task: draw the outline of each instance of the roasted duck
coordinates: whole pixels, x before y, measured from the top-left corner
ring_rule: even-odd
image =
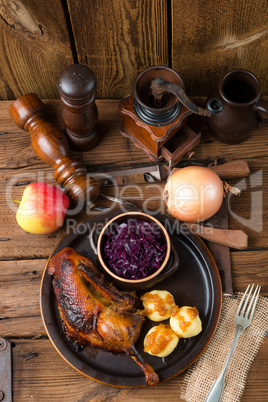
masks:
[[[154,386],[158,384],[158,377],[152,367],[140,357],[134,346],[139,337],[144,318],[136,313],[137,296],[133,293],[121,292],[110,284],[98,273],[91,260],[79,254],[73,249],[68,247],[53,256],[48,267],[48,274],[54,276],[53,285],[65,335],[75,344],[83,346],[91,346],[115,353],[128,353],[140,366],[143,370],[146,378],[147,385]]]

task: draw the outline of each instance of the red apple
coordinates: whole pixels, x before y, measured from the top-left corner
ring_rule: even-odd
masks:
[[[64,222],[65,215],[70,203],[67,196],[59,187],[42,182],[35,182],[27,186],[24,191],[16,216],[18,224],[27,232],[38,234],[46,234],[51,233],[61,228]]]

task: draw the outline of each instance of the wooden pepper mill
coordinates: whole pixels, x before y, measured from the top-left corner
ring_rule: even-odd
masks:
[[[72,64],[65,68],[58,77],[57,85],[63,107],[62,116],[66,129],[66,134],[72,149],[79,151],[87,151],[93,148],[97,145],[98,138],[96,128],[98,117],[98,111],[95,102],[95,97],[96,81],[95,76],[92,70],[86,66],[78,64]]]
[[[82,164],[72,159],[70,155],[70,151],[68,141],[64,133],[55,127],[45,119],[44,110],[45,106],[37,94],[31,93],[22,96],[12,103],[9,110],[11,116],[20,128],[30,132],[32,146],[38,157],[55,169],[54,176],[56,180],[64,189],[71,202],[76,205],[78,204],[83,205],[88,202],[94,201],[99,196],[99,184],[95,179],[87,175],[86,167]]]

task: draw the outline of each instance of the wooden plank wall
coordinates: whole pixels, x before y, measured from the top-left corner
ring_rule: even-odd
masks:
[[[153,65],[163,65],[172,67],[180,74],[185,84],[186,92],[189,96],[199,95],[206,96],[211,88],[217,83],[221,75],[234,68],[245,68],[255,73],[260,80],[264,94],[268,96],[268,17],[266,0],[82,0],[0,0],[0,60],[0,100],[12,100],[27,92],[35,92],[42,98],[58,98],[56,83],[58,75],[64,67],[75,62],[87,65],[93,70],[97,78],[97,97],[119,99],[130,95],[136,75],[144,69]]]
[[[243,68],[251,71],[259,78],[264,92],[268,94],[268,5],[266,0],[177,0],[173,0],[173,24],[172,67],[179,72],[185,83],[187,93],[191,95],[207,95],[209,90],[216,85],[220,77],[235,68]]]
[[[57,76],[63,67],[73,62],[72,50],[67,27],[66,18],[62,7],[61,0],[0,0],[0,43],[0,96],[1,100],[14,99],[25,93],[35,92],[42,98],[54,98],[58,96],[56,85]]]
[[[119,99],[131,93],[134,80],[139,72],[152,65],[168,65],[167,16],[166,0],[96,0],[89,5],[89,0],[82,0],[78,3],[71,0],[67,0],[70,14],[79,62],[90,66],[97,76],[97,95],[102,98],[115,98]]]

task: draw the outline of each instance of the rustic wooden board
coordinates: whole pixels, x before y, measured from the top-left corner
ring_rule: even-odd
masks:
[[[38,293],[42,271],[46,260],[26,260],[22,261],[0,261],[1,314],[4,305],[6,318],[0,320],[1,336],[8,338],[15,345],[12,349],[13,363],[13,379],[14,399],[19,401],[38,400],[41,394],[43,400],[59,400],[72,401],[89,400],[100,401],[108,399],[112,401],[125,400],[135,401],[136,399],[162,401],[166,392],[166,383],[158,385],[157,390],[145,388],[132,390],[115,388],[97,383],[79,374],[73,369],[61,358],[45,335],[45,331],[41,321],[38,302],[39,298]],[[268,250],[252,252],[231,252],[233,280],[235,291],[243,291],[249,280],[262,285],[262,295],[268,296],[267,270],[266,263],[268,257]],[[268,351],[268,343],[264,342],[252,366],[248,377],[245,391],[241,400],[245,402],[252,401],[253,396],[256,401],[264,401],[266,396],[267,373],[263,369],[266,363],[266,358]],[[168,381],[169,392],[165,399],[172,401],[181,401],[179,394],[184,375],[184,373]],[[32,353],[37,354],[34,358],[28,359]],[[254,266],[254,273],[251,271]]]
[[[133,164],[151,164],[151,162],[144,152],[135,147],[132,141],[128,140],[120,134],[120,127],[122,123],[122,116],[119,110],[119,101],[115,100],[97,100],[97,104],[99,115],[98,129],[99,131],[99,142],[98,146],[89,152],[81,153],[73,152],[73,156],[87,164],[96,166],[96,169],[106,168],[112,163],[118,165],[127,167]],[[189,125],[197,132],[201,131],[202,135],[200,145],[193,149],[195,153],[192,159],[202,160],[211,159],[217,159],[227,161],[244,157],[250,164],[250,168],[254,169],[254,164],[258,170],[261,163],[265,168],[265,162],[261,159],[267,157],[267,128],[263,127],[253,133],[247,141],[236,145],[228,146],[214,139],[208,130],[207,121],[199,116],[192,115],[189,120]],[[0,123],[1,142],[0,155],[0,168],[11,168],[30,167],[34,169],[38,167],[46,168],[46,166],[35,154],[31,147],[30,138],[29,133],[22,130],[17,127],[11,118],[8,111],[12,102],[0,102],[0,110],[1,114]],[[60,129],[65,129],[61,117],[61,105],[59,100],[44,100],[47,111],[47,118]],[[194,97],[191,99],[199,105],[204,105],[204,98]],[[268,101],[268,96],[264,98]],[[183,159],[187,160],[187,156]]]
[[[67,0],[79,63],[90,66],[96,75],[97,83],[97,97],[104,98],[121,98],[130,95],[134,81],[138,73],[148,67],[155,65],[168,65],[168,35],[167,6],[165,0],[153,0],[149,1],[135,0],[96,0],[90,3],[86,0],[75,2]]]
[[[43,400],[85,401],[152,400],[183,401],[178,397],[184,374],[158,386],[157,390],[148,388],[134,389],[119,389],[100,384],[81,375],[74,370],[60,357],[47,338],[40,315],[39,302],[39,291],[41,276],[48,257],[60,240],[65,236],[67,226],[52,234],[38,236],[24,232],[16,223],[15,214],[17,206],[11,200],[20,198],[27,183],[43,177],[46,181],[54,182],[52,169],[39,160],[31,148],[29,134],[17,128],[8,114],[8,108],[12,102],[1,102],[0,107],[0,131],[1,135],[0,160],[0,192],[1,214],[0,245],[0,335],[12,341],[14,401],[40,400],[40,394]],[[252,173],[251,177],[242,180],[234,179],[229,182],[233,185],[239,184],[243,191],[240,197],[232,197],[230,203],[230,229],[244,229],[249,235],[249,249],[245,251],[231,251],[232,274],[234,291],[243,291],[250,281],[262,285],[262,295],[268,296],[267,268],[268,250],[268,235],[267,168],[268,164],[267,147],[267,128],[258,129],[245,143],[230,147],[216,141],[208,132],[206,122],[198,118],[192,118],[191,123],[196,130],[203,132],[200,146],[196,147],[193,159],[204,161],[217,159],[226,161],[241,158],[247,161]],[[123,137],[119,131],[122,119],[118,107],[118,101],[97,101],[100,117],[101,136],[99,145],[93,150],[84,154],[74,153],[75,157],[89,165],[90,169],[102,170],[113,167],[127,166],[150,163],[146,155]],[[261,402],[267,398],[267,381],[266,358],[268,350],[268,344],[264,341],[247,378],[246,388],[241,401],[248,402],[255,400]],[[152,184],[141,184],[127,188],[123,186],[118,186],[119,196],[131,199],[140,208],[147,199],[147,208],[158,209],[161,202],[164,183],[156,185]],[[60,113],[61,108],[59,100],[45,101],[49,117],[59,128],[63,128]],[[89,211],[82,211],[74,220],[78,222],[88,217]],[[115,190],[107,187],[101,192],[113,196]],[[110,202],[98,199],[98,205],[109,206]],[[261,229],[250,225],[259,220],[262,225]],[[8,199],[15,207],[12,211],[7,204]],[[28,359],[30,353],[37,353],[35,357]],[[202,103],[204,99],[195,98]]]
[[[168,395],[166,387],[167,383],[160,383],[156,389],[148,388],[122,389],[100,384],[82,376],[64,362],[53,348],[48,340],[44,340],[26,341],[16,340],[13,350],[13,366],[15,382],[13,386],[14,388],[14,399],[19,401],[40,400],[40,395],[42,395],[42,400],[65,401],[91,401],[98,402],[106,400],[114,402],[127,400],[133,402],[138,400],[143,401],[184,401],[179,396],[184,374],[179,375],[168,381]],[[260,402],[266,401],[266,380],[265,375],[262,370],[268,350],[268,345],[266,341],[261,347],[248,376],[246,388],[241,400],[243,402],[251,402],[253,399]],[[38,355],[32,359],[26,360],[30,353],[37,353]],[[253,385],[258,379],[258,387],[256,391]],[[19,386],[23,383],[23,387]]]
[[[119,101],[115,100],[97,100],[97,105],[99,114],[98,125],[99,145],[91,151],[83,153],[73,152],[73,157],[87,164],[100,165],[105,169],[105,164],[118,163],[122,166],[127,166],[134,163],[151,163],[146,154],[134,146],[132,142],[128,140],[120,134],[120,127],[122,123],[122,116],[119,110]],[[9,108],[12,102],[6,102],[0,103],[1,116],[0,121],[1,144],[0,153],[0,168],[12,168],[16,169],[24,167],[33,169],[40,168],[48,168],[36,155],[32,149],[29,133],[18,128],[12,119],[9,114]],[[45,100],[46,112],[46,117],[60,129],[64,129],[61,113],[62,108],[59,100]],[[14,155],[10,158],[10,153]]]
[[[61,0],[48,0],[44,1],[32,0],[9,0],[5,1],[1,0],[0,3],[0,56],[1,62],[0,85],[0,99],[14,99],[25,93],[34,92],[43,98],[57,98],[58,94],[56,86],[57,77],[61,70],[66,66],[73,63],[73,59],[70,41],[64,12]]]
[[[1,315],[4,310],[6,318],[0,319],[1,336],[8,338],[13,344],[12,352],[13,366],[13,381],[14,399],[19,401],[40,400],[40,394],[43,400],[68,401],[89,400],[100,401],[108,399],[112,401],[125,400],[135,401],[139,399],[160,401],[164,399],[170,401],[182,401],[179,397],[180,388],[185,374],[178,376],[168,382],[169,392],[167,396],[166,383],[158,384],[157,391],[149,388],[135,389],[122,389],[106,386],[93,381],[79,374],[66,363],[55,350],[45,334],[40,315],[38,302],[39,298],[38,294],[41,276],[46,260],[26,260],[16,261],[0,261]],[[262,284],[262,294],[268,296],[268,290],[266,262],[268,258],[268,250],[252,252],[231,252],[233,278],[235,291],[243,290],[250,279],[256,283]],[[252,366],[247,379],[246,388],[242,398],[242,402],[251,402],[253,397],[257,401],[264,402],[266,395],[266,373],[263,369],[266,363],[266,358],[268,351],[268,343],[264,342]],[[29,359],[32,353],[35,357]],[[254,273],[251,271],[254,266]]]
[[[0,233],[2,258],[12,258],[47,257],[66,232],[66,226],[55,233],[48,235],[40,236],[40,242],[36,242],[36,235],[24,232],[16,223],[15,214],[18,207],[12,200],[21,198],[24,189],[30,181],[44,180],[55,184],[53,176],[54,171],[37,157],[31,147],[29,133],[19,129],[12,120],[8,112],[11,102],[1,102],[0,107],[0,130],[1,136],[0,159],[0,169],[1,173],[0,182],[0,199],[2,206],[2,222]],[[228,161],[243,157],[248,163],[252,174],[250,178],[229,180],[230,184],[241,188],[242,192],[239,197],[231,196],[230,201],[230,229],[243,229],[249,234],[249,248],[268,247],[268,219],[267,168],[268,164],[267,147],[267,128],[261,128],[252,134],[251,138],[240,144],[230,147],[217,141],[208,133],[205,121],[195,117],[191,121],[197,132],[199,128],[202,134],[201,144],[194,149],[195,154],[191,159],[203,161],[217,159]],[[98,146],[90,152],[82,153],[73,153],[74,157],[89,165],[89,169],[104,172],[108,170],[136,165],[151,163],[146,155],[120,134],[121,115],[118,109],[118,101],[98,100],[97,104],[99,109],[100,141]],[[104,194],[117,196],[130,199],[140,207],[144,206],[144,200],[149,199],[145,205],[153,210],[159,207],[162,197],[163,184],[142,184],[137,187],[133,186],[126,188],[120,185],[118,192],[111,188],[101,189]],[[45,102],[48,112],[48,118],[63,130],[60,101],[52,100]],[[78,222],[88,217],[90,211],[84,211],[80,214],[71,218]],[[97,205],[112,207],[111,203],[98,200]],[[197,102],[204,102],[204,99],[195,98]],[[162,202],[162,212],[166,211]],[[7,205],[7,200],[11,208]]]
[[[159,401],[163,400],[174,401],[181,401],[178,398],[178,390],[183,380],[183,375],[178,376],[168,382],[170,395],[175,395],[166,397],[166,383],[158,384],[157,389],[151,388],[145,388],[127,389],[112,387],[98,383],[81,375],[66,363],[58,354],[48,340],[42,339],[35,340],[14,340],[15,346],[13,349],[13,369],[15,381],[14,386],[14,399],[19,401],[40,400],[40,395],[42,395],[42,400],[65,401],[102,401],[107,400],[116,402],[128,400],[132,401],[143,400],[150,400]],[[29,360],[25,360],[30,353],[37,353],[37,356]],[[23,389],[19,386],[23,383]]]
[[[5,203],[5,191],[2,185],[3,192],[1,191],[0,199],[2,206],[2,225],[0,229],[1,253],[2,258],[25,258],[34,257],[38,258],[47,257],[51,252],[55,246],[65,235],[68,230],[72,228],[75,223],[78,223],[90,216],[92,212],[85,209],[77,215],[73,216],[70,212],[66,219],[65,225],[58,231],[47,235],[38,235],[39,242],[36,241],[36,235],[27,233],[17,225],[15,214],[18,205],[8,202],[12,209]],[[256,191],[257,197],[253,198],[254,202],[252,212],[250,207],[252,200],[251,192],[243,192],[239,198],[233,200],[234,196],[232,196],[231,203],[231,211],[229,221],[229,227],[232,229],[243,229],[249,236],[249,248],[263,248],[267,247],[268,241],[267,221],[268,211],[268,204],[260,201],[267,199],[268,195],[267,190],[261,190],[261,186],[258,192]],[[142,207],[154,210],[165,212],[166,208],[162,200],[163,184],[148,184],[150,183],[118,188],[118,193],[112,188],[107,187],[102,189],[102,193],[108,195],[119,195],[121,198],[130,200],[140,208]],[[14,187],[13,197],[20,200],[25,186]],[[95,205],[117,208],[120,206],[109,202],[104,202],[99,199]],[[96,210],[95,213],[101,213]]]
[[[39,290],[42,273],[47,261],[46,259],[34,259],[32,260],[22,260],[0,261],[0,277],[1,299],[0,318],[1,336],[12,338],[16,338],[21,337],[30,339],[41,336],[47,336],[40,317],[39,298]],[[236,292],[244,290],[249,282],[263,285],[261,294],[268,297],[267,265],[268,255],[268,250],[255,251],[231,252],[232,272],[234,291]]]
[[[100,402],[106,400],[114,402],[127,400],[133,402],[138,400],[143,401],[157,401],[184,402],[180,397],[180,390],[185,374],[183,373],[168,381],[158,384],[157,389],[149,388],[126,389],[111,387],[95,382],[83,376],[77,372],[64,361],[54,349],[49,340],[44,339],[28,340],[20,340],[14,339],[15,346],[12,351],[13,357],[13,379],[14,401],[39,401],[42,394],[42,400],[65,401],[89,401]],[[260,402],[265,401],[267,396],[266,375],[263,369],[266,363],[266,358],[268,351],[268,342],[262,343],[262,345],[248,375],[246,387],[242,397],[241,402],[252,402],[252,400]],[[36,357],[26,360],[31,353],[37,353]],[[258,387],[255,386],[257,381]]]
[[[260,80],[265,94],[267,94],[268,88],[267,74],[268,62],[267,56],[268,50],[268,25],[267,2],[263,0],[248,1],[244,0],[220,0],[212,2],[200,2],[193,0],[184,0],[180,1],[172,0],[172,66],[181,76],[185,84],[187,95],[208,95],[209,91],[216,85],[222,75],[235,68],[244,68],[253,72]]]

